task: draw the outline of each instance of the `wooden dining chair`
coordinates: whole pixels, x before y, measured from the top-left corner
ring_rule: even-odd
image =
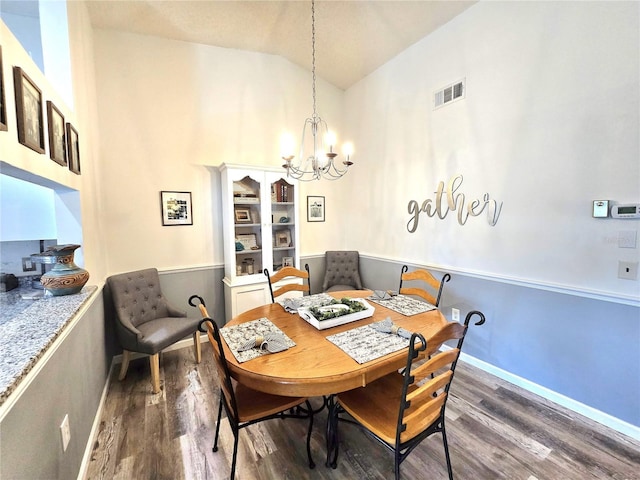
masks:
[[[395,480],[399,479],[400,465],[420,442],[431,435],[440,432],[442,436],[449,479],[453,480],[453,476],[445,428],[445,409],[450,387],[470,319],[475,315],[481,317],[475,325],[482,325],[486,319],[480,311],[472,311],[466,317],[464,324],[450,322],[437,332],[428,345],[421,334],[413,333],[410,340],[406,367],[401,372],[394,372],[362,387],[336,395],[330,403],[327,430],[327,466],[337,469],[338,445],[338,422],[342,421],[357,425],[366,430],[386,447],[394,452],[394,466]],[[457,339],[457,347],[433,354],[444,342]],[[348,417],[340,416],[346,413]]]
[[[214,361],[220,384],[219,403],[214,443],[212,451],[217,453],[220,427],[223,407],[234,436],[234,445],[231,469],[230,480],[235,478],[239,431],[257,423],[276,418],[287,418],[308,419],[309,423],[306,440],[309,465],[311,469],[316,468],[312,457],[310,443],[313,426],[313,409],[308,399],[303,397],[290,397],[274,395],[252,389],[233,380],[228,367],[223,347],[219,328],[209,315],[204,302],[200,296],[194,295],[189,298],[189,305],[199,308],[202,316],[199,327],[200,331],[207,334],[210,343],[212,347]],[[193,303],[197,299],[199,304]]]
[[[275,298],[279,297],[279,296],[291,291],[298,291],[310,293],[311,289],[310,276],[310,270],[308,264],[305,264],[305,271],[291,267],[283,267],[274,274],[270,276],[269,270],[265,268],[263,272],[267,278],[271,295],[272,303],[275,303]],[[302,279],[304,283],[287,283],[274,290],[274,287],[276,283],[284,279],[294,279],[295,277]]]
[[[429,271],[422,269],[417,269],[408,273],[408,265],[403,265],[400,279],[399,294],[410,295],[417,295],[438,308],[440,301],[444,285],[444,283],[449,282],[451,278],[450,274],[446,273],[439,282]],[[421,281],[427,284],[431,291],[423,288],[418,287],[413,284],[410,286],[402,285],[407,281]]]

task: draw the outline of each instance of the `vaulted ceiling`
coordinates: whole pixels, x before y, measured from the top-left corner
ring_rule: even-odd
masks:
[[[223,1],[91,0],[86,2],[93,27],[155,36],[190,42],[280,55],[301,66],[311,70],[311,1],[256,1],[234,0]],[[368,1],[317,0],[315,7],[316,29],[316,68],[318,76],[345,90],[408,47],[446,23],[476,2],[451,0],[439,1],[406,1],[402,0]]]

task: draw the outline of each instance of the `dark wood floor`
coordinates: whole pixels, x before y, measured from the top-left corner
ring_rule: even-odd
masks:
[[[455,479],[514,479],[531,480],[640,479],[640,443],[461,362],[456,373],[447,410],[447,430]],[[221,427],[221,446],[217,454],[211,451],[218,400],[218,388],[209,344],[203,344],[203,363],[195,365],[190,347],[166,353],[161,358],[162,393],[151,395],[148,360],[132,361],[126,380],[119,382],[114,372],[87,473],[86,479],[228,479],[234,437],[227,423]],[[307,469],[305,444],[306,422],[291,419],[265,422],[240,431],[237,479],[393,479],[393,457],[387,450],[352,426],[340,425],[342,442],[337,470],[324,467],[325,448],[324,443],[326,410],[317,417],[312,440],[312,449],[317,465],[314,470]],[[422,443],[401,466],[401,477],[405,479],[443,479],[447,477],[441,436],[436,434]]]

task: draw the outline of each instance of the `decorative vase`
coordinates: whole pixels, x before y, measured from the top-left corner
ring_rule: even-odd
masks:
[[[77,266],[74,262],[74,252],[81,245],[70,244],[66,245],[58,245],[52,246],[42,253],[31,255],[34,261],[45,264],[54,264],[54,267],[48,272],[42,275],[41,282],[47,292],[54,296],[68,295],[78,293],[87,282],[89,278],[89,273],[84,269]]]

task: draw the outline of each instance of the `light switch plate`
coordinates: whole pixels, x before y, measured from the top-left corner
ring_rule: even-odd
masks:
[[[619,231],[618,238],[618,248],[636,248],[637,240],[637,232],[632,230],[630,231]]]

